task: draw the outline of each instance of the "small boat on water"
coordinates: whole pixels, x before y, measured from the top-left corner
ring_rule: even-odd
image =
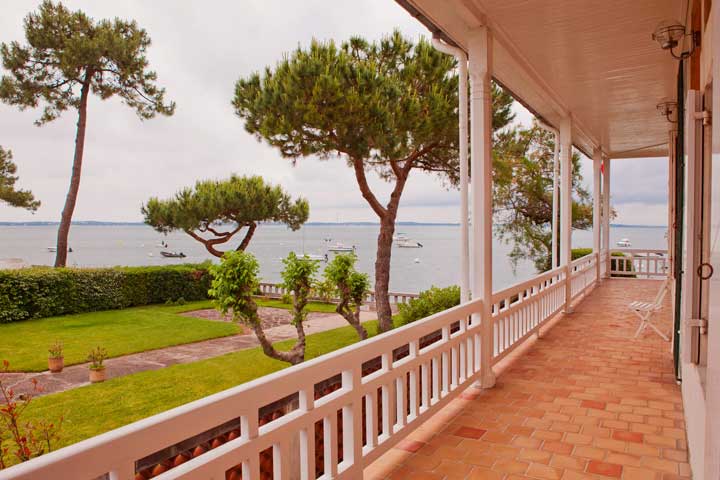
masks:
[[[53,246],[49,247],[46,247],[48,252],[52,252],[53,253],[57,252],[57,248]],[[73,251],[71,247],[68,248],[68,253],[73,253]]]
[[[397,242],[397,246],[400,248],[423,248],[423,245],[419,242],[413,240],[409,240],[405,239],[407,240],[402,240]]]
[[[616,242],[616,245],[619,247],[627,248],[633,246],[628,238],[623,238]]]
[[[306,257],[311,260],[324,262],[328,262],[328,255],[326,254],[312,254],[305,253],[301,254],[295,254],[300,258]]]
[[[185,258],[186,256],[183,252],[179,252],[161,251],[160,253],[163,257],[170,258]]]
[[[400,232],[393,236],[393,240],[396,241],[407,241],[408,239],[407,235],[404,233],[402,233]]]
[[[347,253],[354,252],[356,248],[353,244],[353,246],[347,246],[339,242],[332,246],[328,247],[328,251],[336,253]]]

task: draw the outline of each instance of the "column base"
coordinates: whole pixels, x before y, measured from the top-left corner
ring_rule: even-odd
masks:
[[[479,383],[480,388],[485,389],[489,389],[494,387],[496,383],[496,377],[491,368],[488,372],[483,372]]]

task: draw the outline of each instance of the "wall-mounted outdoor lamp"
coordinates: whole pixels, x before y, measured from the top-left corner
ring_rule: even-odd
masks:
[[[686,33],[684,25],[677,21],[671,20],[664,20],[659,23],[651,37],[660,45],[663,50],[668,50],[675,59],[681,60],[690,57],[699,43],[699,32],[694,32]],[[690,50],[681,52],[678,56],[674,50],[685,36],[690,36]]]
[[[666,117],[667,121],[673,123],[677,123],[677,118],[673,119],[673,115],[677,112],[677,103],[673,101],[665,100],[657,104],[656,107],[660,114]]]

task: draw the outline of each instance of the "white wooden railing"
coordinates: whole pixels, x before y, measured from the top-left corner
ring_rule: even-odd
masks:
[[[594,285],[597,277],[597,264],[598,254],[592,253],[571,262],[570,267],[571,285],[570,289],[572,301],[576,299]]]
[[[53,478],[130,480],[136,476],[136,461],[239,418],[240,435],[155,477],[159,480],[176,479],[215,479],[238,478],[256,480],[261,479],[260,452],[271,451],[273,479],[314,479],[319,472],[322,478],[361,478],[363,469],[420,425],[477,379],[482,366],[480,359],[482,301],[477,299],[367,340],[70,446],[0,472],[0,480]],[[492,364],[512,351],[563,308],[569,274],[573,295],[576,299],[594,285],[596,253],[575,261],[568,267],[560,267],[496,293],[492,296],[491,317],[493,323]],[[294,409],[261,425],[259,419],[261,410],[269,404],[290,397],[299,398]],[[339,376],[340,388],[320,396],[316,386]],[[324,459],[316,466],[316,458]]]
[[[669,258],[666,250],[652,249],[615,249],[610,252],[616,254],[621,252],[622,256],[612,256],[610,260],[611,270],[611,275],[623,277],[646,278],[658,278],[668,276]]]
[[[259,286],[260,291],[262,295],[281,298],[284,295],[289,293],[282,285],[278,284],[262,282]],[[414,293],[393,292],[389,292],[388,295],[392,304],[397,304],[406,303],[410,300],[418,297],[418,294]],[[368,292],[365,299],[366,303],[375,303],[375,296],[373,292]],[[318,297],[313,297],[312,300],[323,300]],[[337,299],[330,299],[333,301]]]
[[[559,267],[530,280],[505,289],[493,295],[492,313],[494,324],[494,350],[493,361],[497,362],[513,350],[551,318],[563,307],[565,299],[565,267]]]

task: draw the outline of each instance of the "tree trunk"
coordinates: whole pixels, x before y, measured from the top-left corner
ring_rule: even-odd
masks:
[[[377,242],[377,252],[375,266],[375,299],[379,325],[379,331],[384,332],[392,329],[392,312],[390,304],[389,295],[390,266],[392,249],[392,244],[395,227],[395,215],[389,212],[381,219],[380,226],[380,230]]]
[[[80,183],[83,157],[87,115],[87,104],[89,93],[91,72],[87,72],[82,86],[76,135],[74,157],[70,185],[61,217],[57,238],[55,267],[65,267],[67,262],[68,244],[68,239],[72,218],[76,203]]]
[[[352,161],[356,177],[362,195],[380,219],[380,231],[378,236],[377,251],[375,266],[375,298],[380,333],[393,329],[392,314],[388,293],[390,273],[390,264],[392,248],[392,239],[395,228],[395,222],[401,196],[410,171],[413,167],[414,161],[422,152],[418,151],[410,157],[398,162],[391,161],[391,167],[396,178],[396,182],[387,205],[383,207],[372,192],[367,181],[362,160],[354,159]]]
[[[302,329],[302,336],[290,351],[277,351],[272,344],[267,338],[259,322],[251,325],[265,355],[269,357],[296,365],[304,361],[305,351],[305,343],[304,330],[300,327],[296,327],[299,335]]]
[[[340,314],[357,332],[361,340],[366,340],[368,336],[367,332],[364,327],[361,323],[359,317],[359,311],[357,316],[347,304],[342,302],[336,307],[336,312]]]

